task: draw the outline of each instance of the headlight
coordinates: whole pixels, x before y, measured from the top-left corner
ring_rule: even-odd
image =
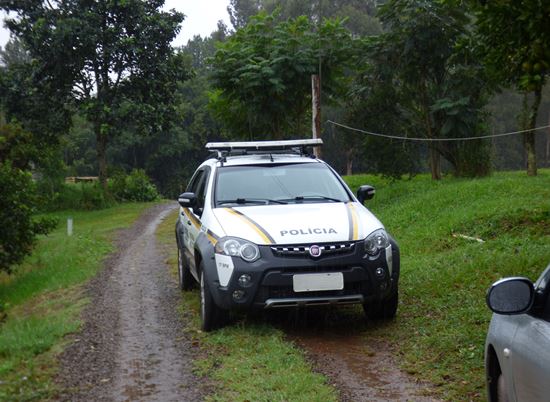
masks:
[[[215,253],[231,256],[240,257],[244,260],[248,262],[253,262],[257,260],[260,256],[259,247],[255,244],[242,239],[233,237],[224,237],[217,242],[215,248]]]
[[[364,241],[365,251],[370,255],[376,255],[381,249],[385,248],[389,245],[389,241],[387,233],[384,229],[379,229],[370,234]]]

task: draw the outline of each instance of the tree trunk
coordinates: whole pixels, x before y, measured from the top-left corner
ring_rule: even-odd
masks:
[[[107,137],[105,134],[101,132],[101,123],[95,121],[94,125],[94,129],[96,137],[97,153],[99,172],[98,171],[99,179],[100,183],[105,192],[107,192],[107,163],[106,159]]]
[[[441,158],[440,154],[435,145],[433,145],[429,147],[430,153],[430,167],[431,175],[433,180],[441,180],[442,176],[441,175]]]
[[[523,137],[527,160],[527,172],[528,176],[537,176],[537,169],[536,152],[535,141],[536,131],[530,131],[525,133],[524,133]],[[529,124],[528,129],[533,130],[536,126],[537,117],[538,111],[541,101],[542,93],[541,95],[542,90],[539,86],[534,92],[534,99],[529,112]]]
[[[321,138],[321,84],[319,75],[311,75],[312,89],[312,138],[314,139]],[[314,153],[317,158],[321,158],[322,154],[321,147],[314,147]]]

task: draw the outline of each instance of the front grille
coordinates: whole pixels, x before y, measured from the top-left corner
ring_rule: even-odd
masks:
[[[280,257],[310,257],[309,251],[311,245],[289,245],[285,246],[272,246],[270,247],[274,255]],[[344,243],[324,244],[317,246],[321,249],[321,254],[319,258],[329,255],[346,254],[350,254],[354,251],[355,243],[353,242],[348,242]]]
[[[345,288],[342,290],[326,291],[294,292],[292,286],[260,286],[256,298],[256,302],[263,302],[268,299],[294,298],[299,297],[315,297],[319,298],[331,296],[342,296],[362,294],[368,293],[368,288],[369,284],[366,282],[351,282],[345,284]]]

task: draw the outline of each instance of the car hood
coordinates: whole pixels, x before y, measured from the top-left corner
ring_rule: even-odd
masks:
[[[217,208],[212,211],[226,236],[233,236],[245,239],[258,244],[282,244],[325,243],[358,240],[362,239],[374,231],[383,227],[379,220],[369,211],[356,201],[346,203],[313,203],[278,205],[236,207],[230,208]]]

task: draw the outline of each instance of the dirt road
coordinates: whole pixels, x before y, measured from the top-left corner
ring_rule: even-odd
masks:
[[[176,205],[171,204],[154,207],[145,212],[135,225],[118,236],[117,252],[106,261],[106,267],[86,288],[91,302],[82,315],[83,328],[63,354],[60,365],[62,370],[58,382],[68,390],[59,398],[66,401],[196,401],[204,399],[205,392],[201,381],[191,374],[192,361],[198,351],[186,336],[184,330],[186,317],[178,308],[181,298],[176,279],[170,275],[163,253],[156,243],[155,232],[158,225]],[[339,389],[342,401],[365,401],[374,402],[397,401],[434,402],[426,385],[416,383],[398,368],[397,360],[385,344],[378,340],[369,339],[368,329],[356,312],[349,316],[342,310],[328,311],[322,310],[303,312],[285,310],[274,320],[273,325],[282,326],[291,341],[304,349],[318,371],[324,374]]]
[[[108,259],[106,269],[90,283],[87,290],[92,300],[83,315],[84,326],[74,343],[62,355],[60,382],[71,389],[60,399],[74,401],[196,401],[202,399],[199,383],[191,374],[192,362],[195,351],[189,339],[183,335],[184,318],[178,309],[180,295],[176,280],[171,276],[156,242],[155,231],[159,223],[176,206],[172,204],[155,207],[145,213],[133,227],[120,234],[118,245],[119,252]]]

